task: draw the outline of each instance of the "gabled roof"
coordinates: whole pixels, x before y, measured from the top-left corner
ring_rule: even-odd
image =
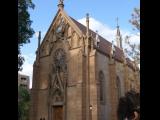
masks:
[[[105,54],[109,56],[111,51],[112,43],[111,43],[107,40],[101,36],[99,34],[100,44],[99,42],[99,47],[96,48],[96,49]],[[123,50],[115,46],[115,57],[114,58],[119,61],[122,62],[123,60],[123,55],[124,57]],[[71,17],[70,17],[79,28],[82,32],[84,34],[86,34],[86,27]],[[94,31],[90,30],[90,33],[94,39],[96,37],[96,33]]]
[[[100,44],[99,42],[99,47],[96,47],[97,50],[102,53],[108,56],[110,55],[112,46],[112,43],[107,40],[101,36],[99,34]],[[114,59],[115,59],[120,62],[123,62],[124,55],[123,50],[117,47],[117,46],[113,46],[115,47],[115,52]],[[77,21],[71,17],[70,17],[71,19],[78,27],[82,32],[85,36],[86,33],[86,26],[85,26]],[[133,65],[131,60],[128,58],[126,60],[128,66],[134,70],[135,69]],[[96,37],[96,33],[90,29],[90,31],[89,29],[90,33],[94,39]]]

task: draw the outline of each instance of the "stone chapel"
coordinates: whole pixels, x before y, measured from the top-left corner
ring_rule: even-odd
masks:
[[[64,7],[63,0],[60,0],[58,6],[58,10],[43,40],[40,45],[40,35],[39,38],[39,45],[36,54],[36,59],[33,66],[33,83],[31,93],[30,120],[117,120],[117,111],[118,99],[131,89],[133,89],[138,92],[140,91],[140,81],[139,70],[135,63],[125,56],[124,51],[122,47],[122,40],[119,27],[117,25],[117,31],[116,36],[117,46],[105,39],[96,32],[92,31],[89,27],[89,14],[86,15],[86,26],[83,25],[70,16],[65,12]]]

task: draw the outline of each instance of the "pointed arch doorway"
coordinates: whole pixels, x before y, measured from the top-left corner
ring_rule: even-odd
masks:
[[[61,105],[59,106],[53,106],[52,109],[52,120],[63,120],[63,106]]]

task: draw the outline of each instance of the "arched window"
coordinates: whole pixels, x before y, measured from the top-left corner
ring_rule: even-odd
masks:
[[[100,102],[104,102],[104,75],[102,71],[99,72],[99,76],[100,88]]]
[[[121,97],[121,84],[120,79],[117,75],[116,82],[117,89],[118,99]]]

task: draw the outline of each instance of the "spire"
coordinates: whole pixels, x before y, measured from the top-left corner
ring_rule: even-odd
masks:
[[[117,47],[121,48],[122,50],[122,39],[119,27],[118,22],[118,17],[116,18],[117,24],[117,28],[116,37]]]
[[[59,4],[58,5],[59,9],[63,9],[64,7],[63,1],[65,0],[59,0]]]

